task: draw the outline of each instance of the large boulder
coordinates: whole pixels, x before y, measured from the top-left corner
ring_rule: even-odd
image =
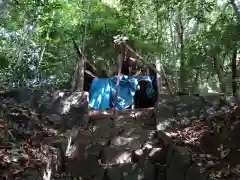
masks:
[[[50,121],[54,123],[59,123],[60,121],[64,121],[64,122],[67,127],[67,128],[71,128],[73,125],[86,126],[88,122],[88,103],[89,99],[88,94],[87,92],[79,92],[59,91],[59,90],[48,94],[44,94],[40,100],[39,101],[39,112],[48,115]]]

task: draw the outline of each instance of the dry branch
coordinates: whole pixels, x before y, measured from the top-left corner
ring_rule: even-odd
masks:
[[[92,70],[88,70],[92,75],[90,76],[98,77],[97,70],[97,69],[87,58],[83,53],[79,47],[78,46],[75,40],[73,38],[73,42],[75,50],[77,54],[78,58],[83,58],[84,60],[85,65],[83,66],[87,69],[89,68]]]
[[[97,78],[97,76],[90,71],[89,70],[85,70],[85,73],[89,75],[94,78]]]

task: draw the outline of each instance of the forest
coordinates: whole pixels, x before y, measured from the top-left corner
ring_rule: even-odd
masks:
[[[150,180],[161,179],[176,180],[199,179],[240,180],[240,161],[236,160],[240,147],[239,140],[240,93],[239,89],[240,67],[240,0],[234,0],[102,0],[40,0],[36,1],[18,0],[2,0],[0,6],[0,126],[3,130],[0,134],[0,179],[12,180],[19,179],[65,179],[69,178],[90,179],[110,180],[135,179]],[[138,62],[138,69],[143,73],[147,67],[159,62],[161,66],[161,72],[154,71],[162,77],[168,93],[158,97],[151,106],[140,109],[126,109],[122,111],[100,111],[89,109],[87,99],[92,79],[120,76],[119,54],[121,48],[115,38],[120,36],[128,39],[125,45],[131,49],[129,56]],[[167,166],[160,171],[155,158]],[[131,161],[122,155],[131,149]],[[181,147],[187,148],[191,153],[191,160],[187,160],[187,153]],[[168,162],[170,150],[178,152],[170,158],[172,163]],[[149,132],[151,136],[151,149],[145,144],[149,139]],[[124,171],[135,166],[132,174]],[[140,140],[129,140],[139,136]],[[194,167],[188,165],[194,161]],[[116,92],[116,100],[118,83],[117,79]],[[124,149],[124,153],[120,153],[120,149]],[[167,99],[163,105],[163,98]],[[90,169],[97,169],[93,173]],[[152,158],[154,163],[149,163]],[[159,175],[164,170],[163,176]],[[138,145],[136,141],[141,141]]]
[[[193,92],[198,88],[202,89],[206,88],[228,93],[235,93],[237,86],[236,79],[237,73],[239,29],[239,18],[238,1],[176,1],[166,1],[160,2],[146,1],[126,1],[122,0],[118,2],[106,1],[63,1],[2,1],[1,6],[1,65],[1,82],[7,82],[11,86],[39,86],[49,84],[59,85],[69,82],[74,73],[77,62],[74,46],[71,40],[75,40],[89,61],[99,69],[105,69],[109,75],[116,71],[116,63],[117,55],[113,40],[114,36],[121,34],[128,37],[131,42],[131,46],[148,62],[154,62],[157,56],[163,65],[173,87],[176,91],[182,89]]]

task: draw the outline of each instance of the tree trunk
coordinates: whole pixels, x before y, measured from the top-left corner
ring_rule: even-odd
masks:
[[[2,1],[0,4],[0,17],[4,17],[5,18],[7,14],[8,8],[8,1]]]
[[[85,58],[80,51],[79,47],[78,47],[76,42],[73,40],[74,47],[76,51],[77,57],[77,67],[76,65],[74,76],[72,82],[72,91],[76,90],[79,91],[83,91],[84,89],[84,72]]]
[[[232,6],[237,17],[239,24],[240,22],[240,12],[236,3],[235,4],[235,0],[231,0],[230,3]]]
[[[84,87],[84,59],[82,56],[82,58],[78,60],[78,64],[77,67],[78,65],[77,71],[76,86],[76,90],[79,91],[83,91]]]
[[[192,89],[192,94],[197,93],[198,93],[198,83],[200,72],[200,70],[198,69],[196,69],[196,74],[194,80],[195,81],[191,84],[193,84]]]
[[[237,49],[235,49],[233,50],[232,59],[232,64],[231,62],[232,68],[232,92],[235,97],[237,90],[237,65],[236,61],[237,57]]]
[[[47,42],[48,38],[49,40],[49,35],[52,27],[53,25],[53,21],[51,21],[46,33],[45,40],[43,45],[41,49],[41,52],[37,66],[36,74],[38,78],[39,83],[41,80],[41,76],[39,72],[39,69],[43,60],[44,55],[46,50]],[[53,11],[51,18],[52,19],[53,19],[55,15],[55,11]]]
[[[226,86],[224,77],[224,73],[222,68],[215,54],[213,56],[213,61],[214,67],[216,71],[220,84],[220,87],[223,93],[225,94],[226,92]]]
[[[16,50],[16,54],[17,60],[15,67],[18,67],[21,63],[23,56],[32,36],[35,32],[35,29],[39,20],[41,17],[41,12],[43,8],[42,7],[38,7],[37,11],[36,9],[35,17],[32,22],[28,24],[26,20],[24,24],[24,33],[23,31],[22,36],[18,46],[20,48]],[[30,28],[31,27],[33,28]]]
[[[9,85],[12,86],[14,81],[16,80],[15,78],[18,73],[18,69],[22,62],[24,55],[25,52],[29,45],[29,43],[33,34],[35,33],[36,27],[40,18],[41,18],[42,14],[43,7],[41,6],[39,6],[36,11],[34,19],[29,24],[26,19],[24,23],[24,29],[20,39],[17,44],[17,48],[16,48],[14,56],[13,55],[14,60],[14,62],[16,58],[15,66],[14,64],[13,70],[14,70],[16,74],[13,74]],[[23,77],[22,75],[20,82],[22,84]],[[18,86],[20,85],[18,81]]]
[[[174,77],[172,82],[175,82],[175,91],[179,91],[179,82],[178,69],[176,59],[177,50],[178,48],[176,46],[177,42],[176,44],[176,38],[172,27],[171,20],[172,19],[169,19],[170,25],[171,38],[172,48],[172,56],[174,60],[173,61],[173,67],[175,67]]]
[[[180,78],[179,83],[180,87],[180,91],[185,91],[186,85],[185,86],[186,81],[186,77],[185,64],[185,54],[184,49],[185,51],[184,40],[184,29],[181,17],[181,12],[179,12],[178,15],[177,29],[179,43],[180,45]]]
[[[200,23],[201,23],[201,17],[203,14],[203,4],[201,0],[197,0],[197,9],[196,22],[193,27],[191,33],[191,35],[194,35],[198,32]]]

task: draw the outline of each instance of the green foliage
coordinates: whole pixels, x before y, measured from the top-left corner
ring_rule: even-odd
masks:
[[[3,69],[8,67],[9,63],[8,59],[7,59],[6,55],[2,54],[0,54],[0,69]]]
[[[216,74],[213,65],[213,55],[217,57],[219,63],[223,66],[224,72],[226,77],[231,77],[230,65],[232,55],[232,49],[238,47],[240,39],[239,27],[234,10],[228,2],[219,4],[218,1],[210,0],[206,0],[202,1],[198,0],[193,1],[189,0],[180,1],[176,0],[162,1],[148,1],[139,0],[103,1],[71,0],[73,1],[59,0],[29,1],[24,0],[22,1],[11,1],[5,9],[7,16],[2,21],[0,32],[0,71],[14,81],[20,82],[24,79],[25,82],[38,78],[38,82],[51,76],[56,77],[55,82],[60,84],[70,79],[76,65],[76,58],[74,49],[72,43],[72,39],[75,39],[81,48],[84,49],[90,61],[97,64],[98,59],[106,66],[114,66],[116,63],[116,50],[113,43],[113,36],[120,34],[125,34],[132,41],[131,45],[145,57],[150,56],[149,61],[152,61],[156,55],[160,56],[162,62],[167,68],[170,76],[176,82],[181,57],[184,57],[184,68],[189,78],[188,82],[191,83],[198,72],[200,76],[199,82]],[[179,31],[180,23],[182,24],[183,42],[180,41]],[[180,44],[184,44],[184,49],[180,49]],[[115,67],[107,69],[111,72]],[[11,36],[5,34],[11,34]]]

